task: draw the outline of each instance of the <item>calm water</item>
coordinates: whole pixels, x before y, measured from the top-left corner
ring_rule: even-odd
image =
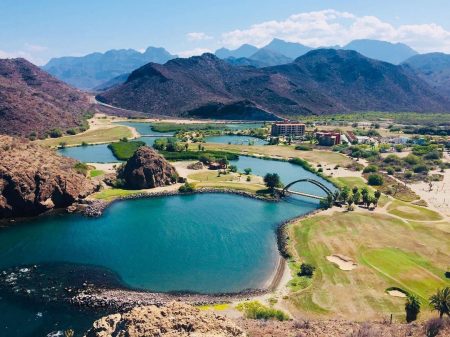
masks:
[[[99,145],[92,145],[84,147],[80,146],[76,147],[68,147],[57,151],[64,156],[76,159],[82,162],[95,163],[103,163],[120,162],[113,155],[107,144],[103,144]],[[135,128],[141,135],[146,135],[151,137],[141,137],[134,140],[143,141],[147,146],[152,146],[158,137],[169,137],[173,136],[173,133],[162,133],[151,130],[151,123],[135,122],[117,122],[117,124]],[[208,137],[207,142],[216,143],[248,145],[250,140],[255,145],[263,145],[268,143],[266,141],[254,137],[244,136],[231,136],[226,135],[222,136]],[[227,128],[237,130],[262,127],[262,123],[237,123],[233,124],[224,124]]]
[[[250,199],[235,195],[215,194],[177,196],[124,201],[113,204],[102,217],[94,219],[75,215],[65,215],[39,218],[29,222],[0,230],[0,269],[23,265],[46,264],[55,262],[99,266],[117,273],[123,283],[130,287],[158,291],[187,290],[206,293],[215,292],[232,292],[250,288],[263,287],[275,269],[278,257],[275,230],[279,223],[315,209],[318,204],[301,201],[273,203]],[[71,326],[81,332],[96,318],[96,314],[79,312],[61,305],[54,308],[45,304],[24,302],[22,297],[12,298],[0,293],[0,310],[8,313],[1,316],[0,336],[37,336],[36,332],[48,332]],[[47,272],[52,273],[51,267]]]
[[[263,145],[267,144],[267,141],[265,140],[254,137],[247,136],[231,135],[222,135],[220,136],[216,136],[206,137],[206,142],[211,143],[233,144],[240,145],[248,145],[251,143],[254,145]]]
[[[64,156],[73,158],[82,162],[97,163],[103,163],[118,162],[118,159],[114,157],[111,150],[108,148],[108,144],[102,144],[98,145],[81,146],[73,147],[69,147],[62,149],[58,149],[59,154]]]
[[[239,160],[231,161],[229,164],[236,165],[241,172],[246,168],[251,168],[254,175],[263,176],[268,173],[278,173],[283,183],[287,184],[299,179],[309,178],[316,179],[332,190],[336,189],[332,184],[310,172],[305,170],[301,167],[287,162],[271,160],[267,160],[244,156],[240,156]],[[295,191],[300,191],[321,196],[327,196],[321,189],[314,185],[309,183],[298,183],[290,188]]]

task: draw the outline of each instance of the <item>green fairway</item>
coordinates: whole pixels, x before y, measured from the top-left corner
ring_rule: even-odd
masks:
[[[389,280],[393,282],[393,286],[397,286],[410,293],[413,293],[420,297],[424,305],[428,298],[438,289],[450,285],[450,282],[443,279],[444,271],[441,271],[437,274],[434,273],[435,268],[427,261],[421,257],[413,254],[408,254],[398,249],[392,248],[385,248],[381,249],[373,249],[362,252],[362,257],[365,263],[380,273]]]

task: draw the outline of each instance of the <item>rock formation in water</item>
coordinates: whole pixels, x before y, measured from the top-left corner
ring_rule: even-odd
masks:
[[[243,337],[247,336],[242,330],[229,320],[216,314],[203,311],[189,305],[178,302],[172,302],[163,307],[149,306],[137,307],[128,312],[115,314],[104,317],[94,322],[93,327],[86,333],[85,337],[148,337],[152,336],[167,337],[185,337],[189,336],[196,337]]]
[[[177,178],[177,173],[174,167],[152,148],[145,146],[138,149],[132,157],[131,157],[120,171],[118,175],[118,179],[124,179],[126,188],[135,189],[142,189],[160,187],[175,183]]]
[[[25,140],[8,136],[0,136],[0,218],[13,217],[22,217],[36,215],[54,208],[64,208],[81,198],[85,197],[96,189],[96,185],[89,179],[75,169],[77,161],[57,155],[54,151]]]

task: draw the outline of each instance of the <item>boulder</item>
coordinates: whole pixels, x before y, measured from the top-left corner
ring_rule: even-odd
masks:
[[[187,168],[193,170],[202,170],[204,167],[203,163],[199,161],[200,162],[196,162],[188,165]]]
[[[153,149],[146,146],[141,146],[120,170],[118,177],[119,179],[123,179],[127,188],[132,189],[145,189],[165,186],[175,183],[177,179],[177,173],[174,167],[158,153]]]
[[[52,149],[45,148],[27,140],[0,135],[0,218],[33,216],[55,208],[66,208],[76,201],[85,197],[96,190],[96,184],[82,174],[77,172],[74,167],[78,163],[75,160],[57,155]]]
[[[246,335],[241,329],[232,322],[222,316],[209,312],[202,311],[192,306],[179,302],[172,302],[163,307],[149,306],[137,307],[128,312],[114,314],[101,318],[93,323],[92,328],[86,333],[85,337],[188,337],[245,337]]]

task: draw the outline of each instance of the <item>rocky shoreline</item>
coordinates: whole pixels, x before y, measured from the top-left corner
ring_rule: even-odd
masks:
[[[121,289],[86,289],[69,298],[69,303],[81,307],[93,309],[104,309],[120,311],[125,311],[137,306],[143,306],[152,305],[161,306],[174,301],[178,301],[194,305],[210,305],[224,303],[229,303],[236,300],[243,300],[269,292],[269,289],[265,290],[261,289],[251,289],[236,293],[211,294],[183,293],[164,293],[145,291]]]

